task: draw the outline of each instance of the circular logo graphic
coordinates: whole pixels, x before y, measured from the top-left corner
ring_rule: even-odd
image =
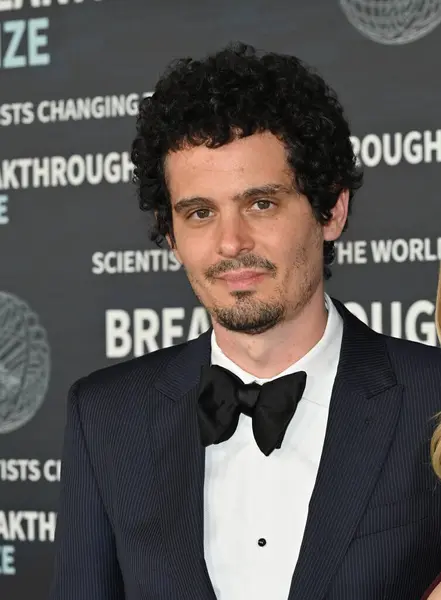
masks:
[[[0,292],[0,434],[8,433],[21,427],[32,419],[42,404],[48,387],[50,370],[50,351],[45,330],[39,322],[39,318],[24,301],[9,293]]]
[[[350,23],[365,36],[378,43],[387,44],[404,44],[417,40],[432,31],[441,21],[441,0],[340,0],[340,4]]]

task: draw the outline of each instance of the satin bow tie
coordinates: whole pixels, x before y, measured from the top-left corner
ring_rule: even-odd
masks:
[[[231,372],[219,366],[203,366],[201,374],[197,411],[202,445],[207,446],[224,442],[235,433],[241,412],[251,417],[254,437],[258,446],[266,457],[276,448],[280,448],[286,431],[304,391],[307,377],[303,371],[280,377],[261,385],[255,383],[245,384]]]

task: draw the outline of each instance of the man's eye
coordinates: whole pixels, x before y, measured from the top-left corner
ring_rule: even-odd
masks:
[[[273,202],[265,199],[266,200],[259,200],[255,202],[255,204],[258,208],[260,210],[266,210],[270,208],[273,204]]]
[[[190,214],[190,218],[193,218],[197,220],[201,220],[205,219],[209,217],[211,212],[209,209],[199,209]]]

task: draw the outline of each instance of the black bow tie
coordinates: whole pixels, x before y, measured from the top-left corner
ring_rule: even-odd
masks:
[[[306,373],[301,371],[275,379],[262,385],[254,383],[245,384],[231,372],[219,366],[204,366],[202,370],[197,411],[202,444],[206,446],[223,442],[229,439],[235,432],[241,412],[251,417],[254,437],[258,446],[266,457],[276,448],[280,448],[286,431],[304,391],[306,383]]]

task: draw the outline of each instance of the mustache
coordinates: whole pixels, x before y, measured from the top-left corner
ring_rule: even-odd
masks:
[[[253,254],[247,254],[243,256],[233,259],[224,260],[208,268],[205,272],[205,276],[208,280],[212,280],[222,274],[228,272],[244,268],[252,268],[263,269],[272,273],[275,274],[277,270],[276,266],[268,260]]]

